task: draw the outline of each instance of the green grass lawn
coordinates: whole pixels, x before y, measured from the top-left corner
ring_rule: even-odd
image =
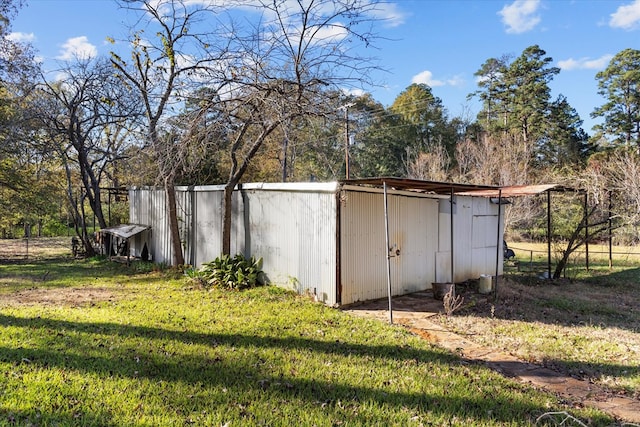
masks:
[[[256,425],[282,426],[301,425],[332,426],[364,425],[505,426],[533,425],[537,417],[548,411],[566,410],[595,426],[610,426],[614,421],[598,411],[566,408],[555,396],[536,391],[482,367],[459,358],[407,332],[404,328],[355,317],[273,287],[240,292],[205,291],[192,287],[186,279],[171,274],[95,260],[77,261],[60,259],[0,265],[0,425],[77,426],[233,426]]]

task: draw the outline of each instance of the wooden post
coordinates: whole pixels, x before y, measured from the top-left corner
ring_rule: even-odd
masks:
[[[454,252],[454,191],[452,186],[450,193],[450,236],[451,242],[450,240],[451,262],[450,270],[451,276],[451,283],[455,283],[454,268],[454,259],[455,261]]]
[[[609,255],[609,267],[611,270],[612,266],[612,203],[611,190],[609,190],[608,193],[608,233]]]
[[[588,206],[588,195],[585,191],[584,200],[584,206],[585,228],[585,266],[587,271],[589,271],[589,229]]]
[[[547,267],[548,279],[551,279],[551,220],[551,191],[547,189],[547,256],[548,254],[547,263]]]

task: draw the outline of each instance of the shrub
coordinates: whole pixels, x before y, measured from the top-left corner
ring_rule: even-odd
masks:
[[[226,255],[221,256],[210,262],[204,264],[200,270],[202,277],[207,285],[225,289],[242,289],[251,288],[262,285],[266,283],[264,272],[262,270],[262,258],[257,259],[252,256],[247,259],[243,255],[239,254],[233,257]]]
[[[199,287],[208,287],[205,278],[205,274],[200,270],[194,267],[189,267],[184,269],[184,276],[188,278],[190,282],[194,284]]]

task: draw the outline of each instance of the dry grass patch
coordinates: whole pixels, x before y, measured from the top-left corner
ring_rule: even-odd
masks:
[[[0,307],[13,307],[35,305],[76,307],[95,304],[104,301],[113,301],[117,299],[117,295],[112,289],[96,287],[84,287],[80,288],[36,288],[21,290],[14,293],[0,294]]]
[[[590,283],[565,281],[557,283],[530,281],[526,284],[513,280],[502,280],[497,301],[469,292],[466,299],[473,302],[455,315],[441,320],[454,330],[481,344],[502,349],[526,361],[539,363],[577,377],[587,379],[609,389],[614,393],[640,398],[640,309],[637,303],[637,286],[620,283],[616,286],[606,286]]]
[[[53,237],[51,238],[10,239],[0,239],[0,262],[10,262],[18,260],[52,258],[71,257],[71,237]]]

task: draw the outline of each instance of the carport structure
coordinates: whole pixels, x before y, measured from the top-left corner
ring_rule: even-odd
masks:
[[[386,258],[389,322],[393,323],[392,291],[391,274],[391,258],[399,255],[399,250],[394,247],[390,241],[389,226],[388,189],[426,193],[449,196],[450,240],[450,281],[455,283],[455,262],[456,254],[454,218],[455,195],[470,196],[479,196],[493,198],[492,202],[498,205],[496,233],[496,239],[495,270],[493,292],[495,297],[497,291],[500,272],[500,265],[503,236],[502,223],[501,219],[502,213],[501,209],[503,200],[502,189],[495,186],[439,182],[387,177],[378,178],[353,179],[344,182],[353,185],[369,185],[383,188],[384,200],[384,218],[387,253]]]
[[[585,253],[585,266],[588,271],[589,267],[589,243],[590,237],[589,232],[588,193],[583,189],[579,189],[557,184],[539,184],[535,185],[520,185],[503,187],[499,193],[494,190],[484,190],[472,192],[468,194],[481,195],[488,197],[501,197],[506,200],[516,197],[526,197],[546,195],[546,221],[547,253],[547,278],[552,278],[551,257],[552,229],[552,193],[573,193],[582,197],[583,209]],[[608,225],[609,267],[612,267],[612,217],[611,192],[608,192]]]

